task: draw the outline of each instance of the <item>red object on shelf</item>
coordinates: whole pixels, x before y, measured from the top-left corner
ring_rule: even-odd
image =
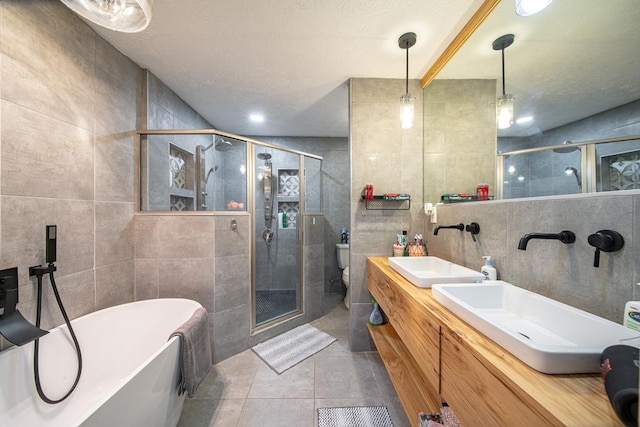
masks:
[[[477,187],[477,199],[480,200],[488,200],[489,196],[489,185],[487,184],[479,184]]]
[[[365,199],[368,200],[373,200],[373,185],[369,184],[368,183],[365,187]]]

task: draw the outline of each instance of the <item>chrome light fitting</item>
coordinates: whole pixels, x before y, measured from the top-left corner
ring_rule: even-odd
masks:
[[[153,0],[61,0],[64,4],[77,14],[86,19],[96,24],[111,30],[129,33],[133,33],[142,31],[149,25],[152,15]]]
[[[415,45],[416,41],[416,34],[412,32],[409,32],[402,35],[398,40],[399,47],[406,50],[406,64],[405,87],[405,93],[401,98],[401,114],[402,128],[406,129],[412,127],[414,123],[414,102],[415,98],[409,93],[408,84],[409,51],[409,48]]]
[[[512,45],[514,41],[514,34],[507,34],[500,37],[493,42],[492,46],[494,50],[500,50],[502,54],[502,95],[497,98],[497,125],[498,129],[504,129],[508,128],[513,124],[514,118],[514,98],[511,94],[507,94],[505,90],[505,64],[504,49]]]
[[[521,16],[529,16],[535,14],[539,12],[548,6],[553,0],[515,0],[516,13]]]

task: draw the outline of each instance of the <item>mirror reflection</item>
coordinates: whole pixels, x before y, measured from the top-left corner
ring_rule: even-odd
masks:
[[[495,101],[505,92],[514,96],[514,117],[511,125],[503,129],[496,129],[498,161],[496,196],[506,198],[525,197],[585,192],[640,189],[640,55],[637,49],[640,44],[640,33],[636,29],[640,14],[636,0],[618,0],[607,2],[596,0],[571,0],[555,1],[538,14],[525,17],[516,15],[513,1],[503,0],[442,69],[432,84],[441,81],[457,82],[461,85],[470,80],[495,80]],[[493,43],[506,34],[513,34],[513,42],[502,51],[494,48]],[[478,182],[468,182],[467,188],[473,188]],[[428,95],[429,85],[425,89],[425,99]]]

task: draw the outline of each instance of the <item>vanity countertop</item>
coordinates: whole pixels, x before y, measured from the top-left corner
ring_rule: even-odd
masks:
[[[409,298],[429,313],[440,327],[442,339],[447,336],[450,341],[470,354],[474,362],[478,362],[496,379],[526,405],[544,413],[547,420],[556,420],[558,425],[577,426],[622,426],[611,406],[605,391],[601,374],[548,375],[538,372],[521,361],[452,313],[433,298],[431,289],[417,288],[388,265],[387,257],[368,257],[369,277],[395,287],[394,292],[400,292],[403,298]],[[369,283],[370,291],[373,284]]]

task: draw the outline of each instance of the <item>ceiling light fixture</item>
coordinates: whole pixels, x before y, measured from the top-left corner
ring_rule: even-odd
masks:
[[[529,16],[535,14],[539,12],[548,6],[553,0],[515,0],[516,8],[516,13],[521,16]]]
[[[515,98],[510,94],[506,94],[505,89],[505,63],[504,50],[514,42],[514,34],[507,34],[500,37],[493,42],[492,46],[494,50],[500,50],[502,54],[502,95],[497,98],[497,125],[498,129],[504,129],[508,128],[513,124],[514,112],[513,104]]]
[[[398,40],[399,47],[406,50],[406,64],[405,87],[405,93],[401,98],[401,112],[402,128],[406,129],[412,127],[414,123],[414,99],[409,92],[408,85],[409,50],[416,42],[416,33],[409,32],[402,35]]]
[[[260,123],[264,122],[265,119],[263,115],[259,114],[250,114],[249,118],[251,122]]]
[[[153,0],[60,0],[64,4],[77,14],[86,19],[92,22],[108,29],[121,32],[132,33],[143,31],[149,25],[152,15]]]

